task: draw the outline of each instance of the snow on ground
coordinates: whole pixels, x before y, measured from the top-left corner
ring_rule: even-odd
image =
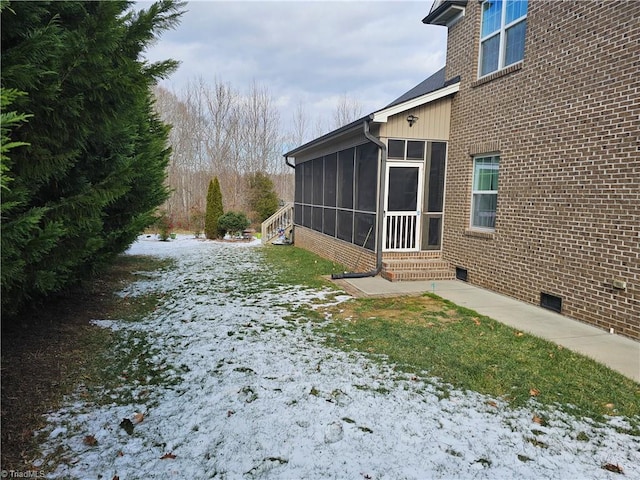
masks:
[[[544,412],[549,423],[543,427],[532,421],[536,408],[513,410],[498,400],[470,392],[450,390],[447,398],[437,381],[416,380],[357,354],[323,348],[309,321],[290,319],[295,305],[342,300],[327,292],[279,286],[275,277],[250,273],[268,271],[261,262],[259,242],[244,244],[217,243],[180,236],[169,243],[142,236],[128,253],[175,257],[176,271],[145,278],[121,293],[122,297],[157,291],[167,292],[164,304],[142,322],[96,321],[100,326],[143,335],[153,350],[152,360],[174,381],[154,387],[130,385],[136,403],[97,406],[73,397],[65,408],[50,415],[45,453],[64,447],[67,460],[50,478],[113,479],[219,478],[224,479],[431,479],[613,479],[623,476],[603,469],[604,464],[620,464],[627,478],[640,479],[640,440],[614,429],[622,420],[605,425],[576,420],[559,412]],[[134,420],[135,413],[145,413],[130,436],[119,424],[125,418]],[[82,440],[89,434],[98,441],[93,447]]]

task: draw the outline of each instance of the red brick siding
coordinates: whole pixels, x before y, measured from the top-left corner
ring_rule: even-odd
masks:
[[[352,271],[357,272],[367,272],[376,269],[376,260],[375,253],[350,243],[318,232],[302,226],[296,225],[295,227],[294,240],[295,246],[308,250],[322,257],[343,265]]]
[[[541,292],[563,297],[562,314],[635,338],[640,339],[640,30],[640,2],[552,1],[529,1],[525,61],[505,75],[496,75],[488,81],[477,81],[480,3],[468,1],[465,17],[448,31],[447,78],[461,74],[461,88],[453,100],[447,174],[447,186],[443,246],[444,259],[469,270],[469,281],[538,305]],[[475,236],[469,232],[472,167],[472,154],[496,152],[500,153],[499,195],[495,234]],[[614,278],[627,282],[626,291],[612,288]]]

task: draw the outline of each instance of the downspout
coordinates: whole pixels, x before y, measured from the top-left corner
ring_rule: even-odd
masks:
[[[285,162],[287,165],[295,170],[295,165],[290,163],[289,162],[289,158],[286,154],[284,155],[283,155],[285,159]]]
[[[370,123],[373,118],[370,114],[369,118],[364,121],[363,126],[364,134],[366,138],[378,146],[380,150],[379,173],[379,193],[377,219],[376,244],[376,269],[368,272],[356,273],[350,273],[346,272],[341,274],[332,274],[331,279],[354,278],[360,278],[377,276],[382,269],[383,226],[384,216],[385,194],[387,151],[386,145],[370,133]]]

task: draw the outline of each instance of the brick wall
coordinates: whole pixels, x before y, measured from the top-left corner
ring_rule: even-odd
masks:
[[[295,246],[308,250],[322,257],[343,265],[354,272],[367,272],[376,269],[376,260],[375,253],[345,241],[332,237],[323,234],[299,225],[295,225],[294,238]]]
[[[447,173],[447,186],[443,246],[444,256],[455,265],[468,269],[469,282],[539,305],[541,291],[562,298],[562,314],[640,340],[640,1],[534,1],[529,2],[524,62],[478,82],[477,78],[480,13],[480,3],[469,1],[464,19],[449,29],[446,78],[461,74],[461,87],[453,102]],[[470,231],[472,154],[500,152],[498,207],[495,232],[490,234]],[[613,280],[626,281],[626,289],[613,288]]]

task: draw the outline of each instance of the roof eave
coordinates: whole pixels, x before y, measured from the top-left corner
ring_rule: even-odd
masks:
[[[464,14],[467,3],[467,0],[445,0],[437,8],[429,13],[422,21],[423,23],[428,24],[445,26],[449,27],[458,21]]]
[[[370,114],[326,134],[296,148],[284,154],[285,157],[294,157],[298,154],[302,153],[307,150],[314,149],[326,143],[334,140],[340,137],[351,134],[355,131],[363,128],[362,126],[364,121],[371,120],[371,114]]]
[[[434,101],[454,94],[459,91],[460,83],[458,82],[451,84],[439,89],[426,94],[388,108],[383,109],[373,114],[373,122],[380,123],[386,123],[390,116],[412,109]]]

